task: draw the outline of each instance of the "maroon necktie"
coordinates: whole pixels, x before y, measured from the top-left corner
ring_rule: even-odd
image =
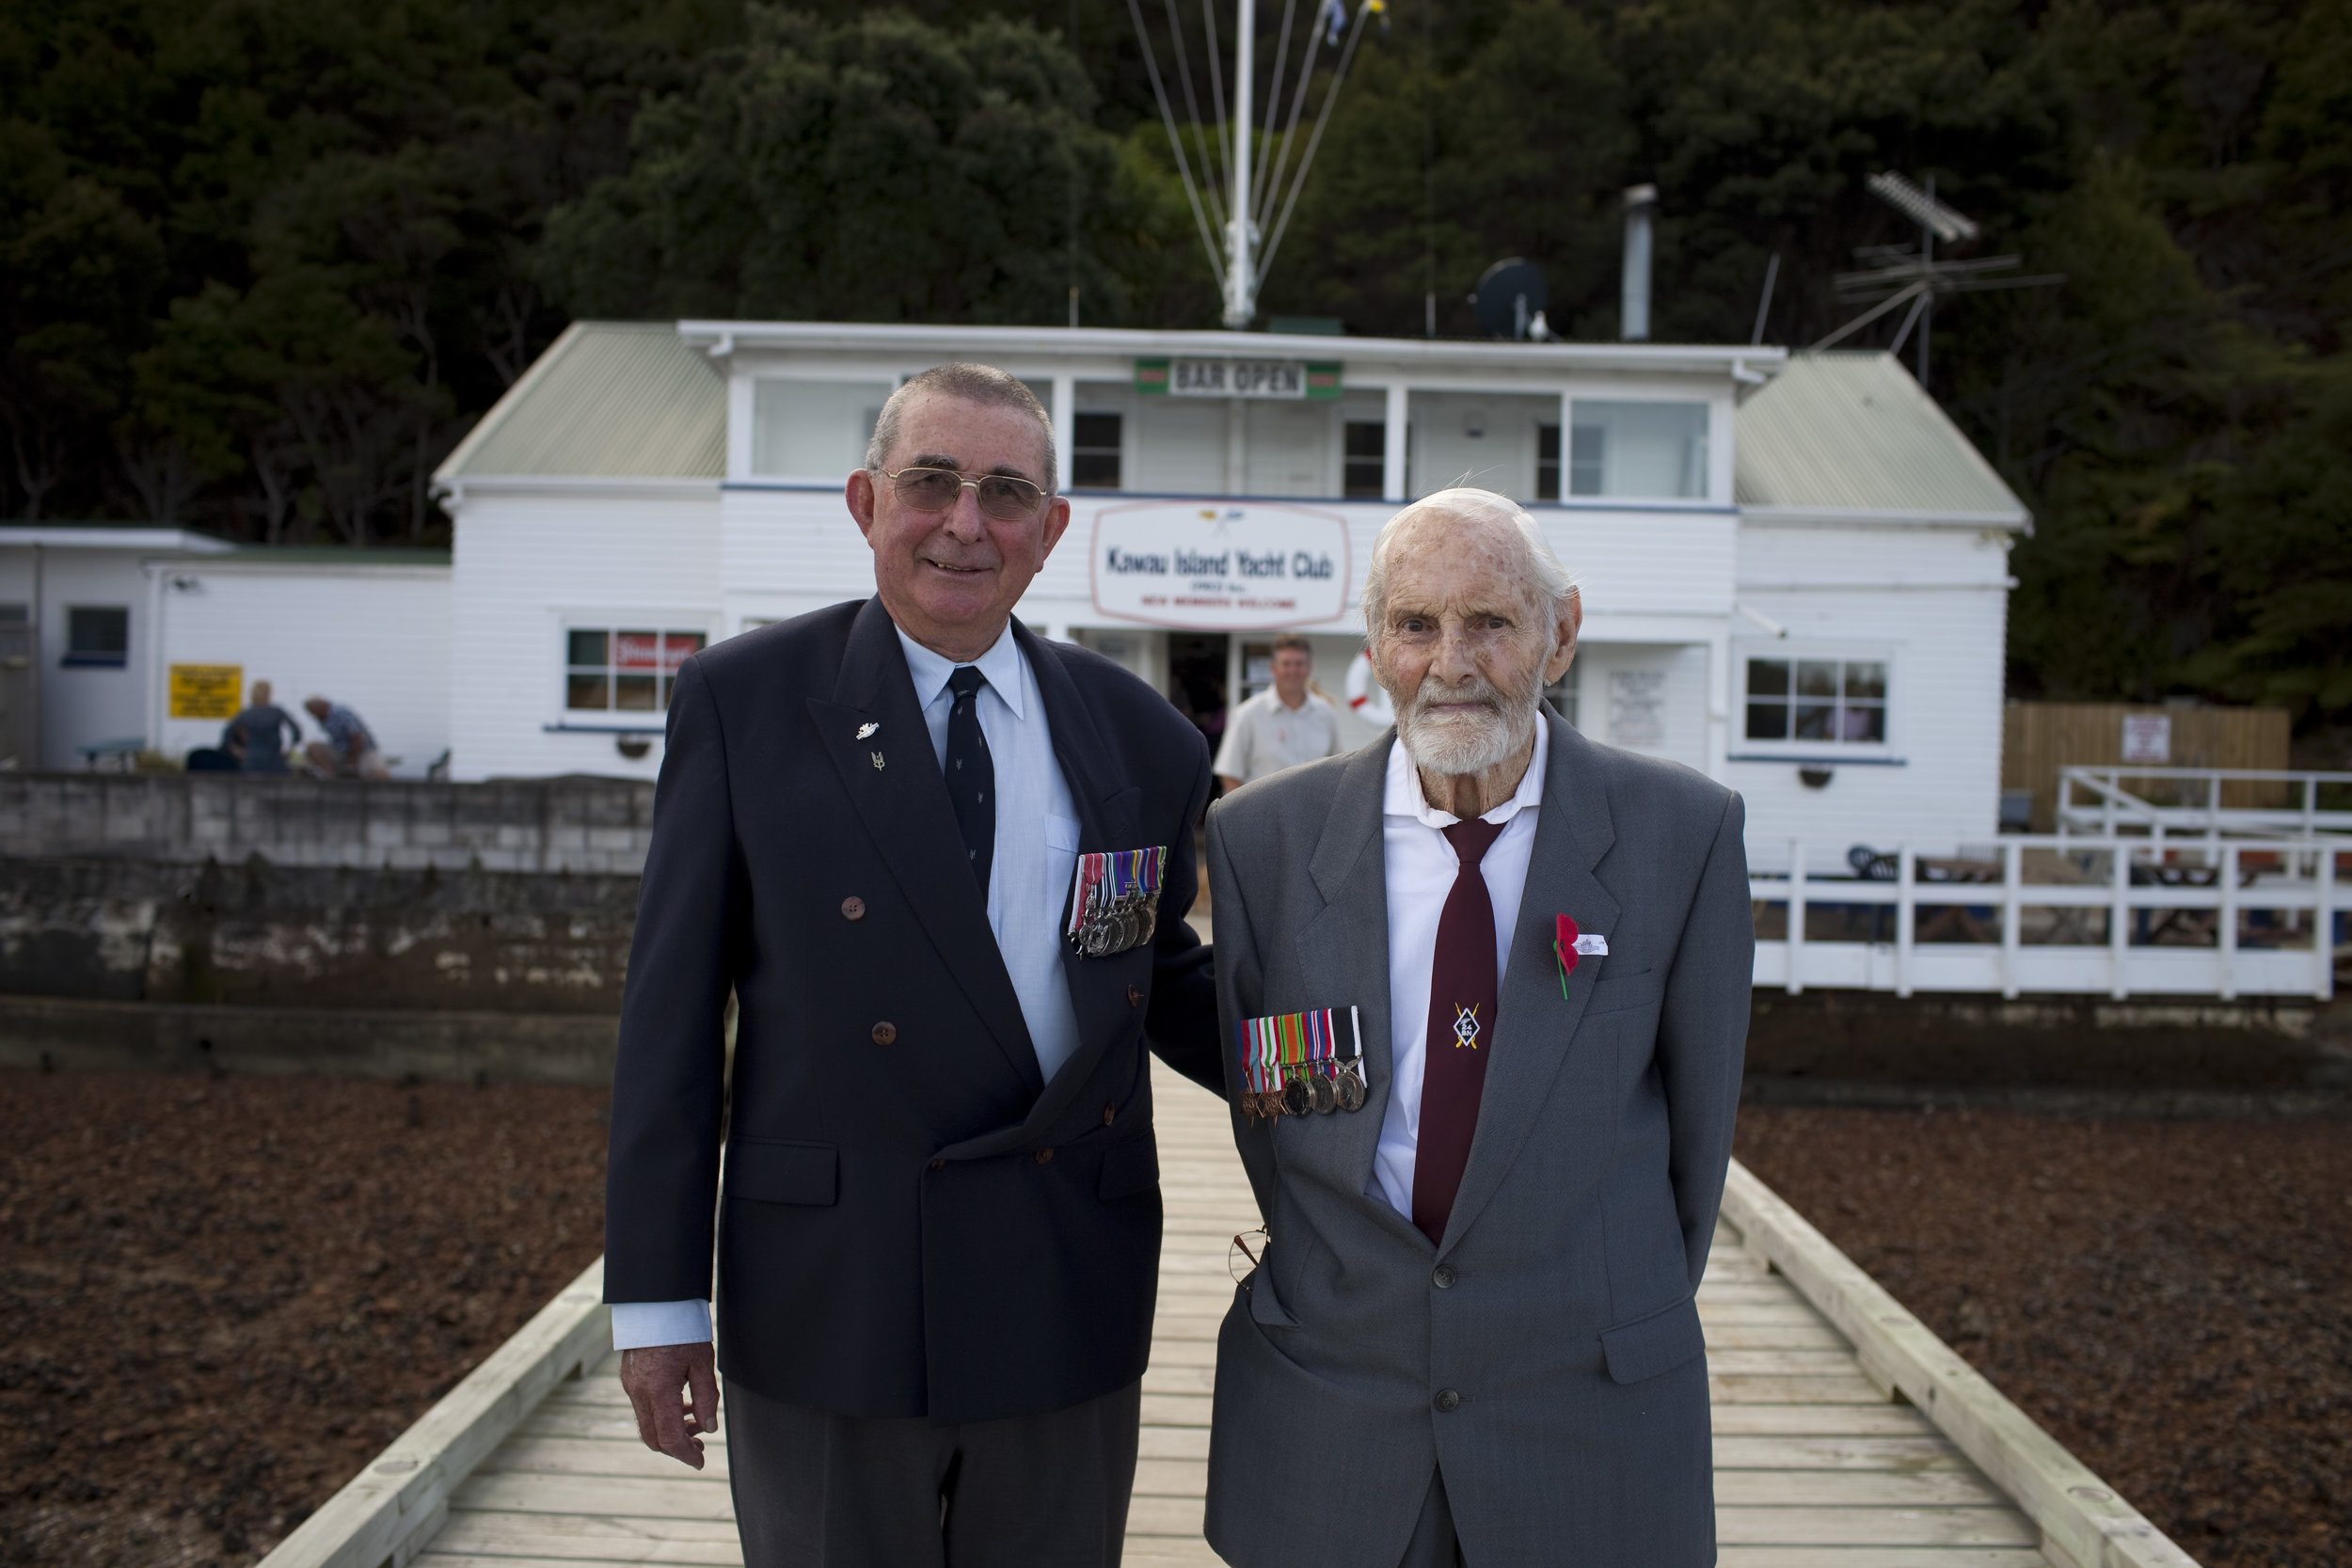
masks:
[[[1444,905],[1435,947],[1412,1200],[1412,1222],[1436,1243],[1440,1242],[1462,1178],[1476,1124],[1497,1010],[1496,928],[1492,902],[1479,863],[1504,826],[1472,818],[1443,829],[1460,863]]]

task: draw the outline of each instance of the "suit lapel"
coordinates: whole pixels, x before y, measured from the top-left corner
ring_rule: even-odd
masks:
[[[1564,999],[1553,947],[1556,915],[1567,912],[1581,929],[1605,935],[1614,927],[1620,906],[1593,871],[1613,843],[1613,830],[1593,745],[1545,710],[1549,750],[1541,812],[1500,996],[1498,1023],[1483,1089],[1477,1125],[1440,1253],[1457,1242],[1494,1195],[1542,1111],[1551,1085],[1575,1042],[1577,1028],[1602,964],[1582,962],[1568,979]]]
[[[1016,619],[1011,626],[1042,695],[1052,745],[1080,820],[1079,854],[1140,848],[1142,788],[1107,769],[1109,754],[1093,720],[1057,655]],[[1031,1113],[1030,1123],[1041,1123],[1056,1116],[1089,1076],[1133,1010],[1126,999],[1127,987],[1137,980],[1133,953],[1107,959],[1085,959],[1061,943],[1062,967],[1078,1028],[1079,1048],[1058,1071]],[[1075,879],[1057,912],[1057,931],[1066,927]],[[1148,965],[1151,949],[1137,949]]]
[[[1337,1188],[1360,1195],[1371,1188],[1379,1136],[1393,1087],[1384,842],[1382,806],[1392,733],[1350,758],[1309,865],[1324,907],[1295,935],[1301,972],[1317,990],[1301,1006],[1357,1007],[1369,1082],[1366,1102],[1357,1113],[1277,1120],[1284,1163],[1314,1170]],[[1369,1200],[1408,1235],[1419,1236],[1382,1198]]]
[[[833,700],[808,699],[816,727],[867,832],[924,931],[987,1027],[992,1041],[1034,1098],[1043,1086],[1035,1051],[974,878],[965,870],[967,857],[894,625],[878,597],[869,599],[853,622]]]

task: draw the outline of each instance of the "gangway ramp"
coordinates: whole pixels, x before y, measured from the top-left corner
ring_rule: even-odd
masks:
[[[1728,1568],[2191,1568],[2192,1560],[2014,1407],[1743,1168],[1735,1166],[1699,1303],[1710,1363],[1720,1561]],[[723,1432],[708,1442],[707,1468],[697,1474],[643,1448],[621,1389],[594,1267],[266,1559],[263,1568],[554,1568],[556,1564],[738,1564]],[[1200,1534],[1216,1330],[1233,1294],[1227,1249],[1258,1220],[1220,1102],[1156,1065],[1154,1090],[1168,1227],[1125,1561],[1142,1568],[1216,1564]]]

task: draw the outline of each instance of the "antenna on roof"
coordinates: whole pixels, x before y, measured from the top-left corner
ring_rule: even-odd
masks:
[[[2063,274],[1998,277],[1984,276],[2020,266],[2023,259],[2015,254],[1966,261],[1935,261],[1933,245],[1939,237],[1948,245],[1978,238],[1982,230],[1977,223],[1936,198],[1931,174],[1924,188],[1891,169],[1869,175],[1865,183],[1869,192],[1921,227],[1918,250],[1888,245],[1859,246],[1855,252],[1866,270],[1837,275],[1834,280],[1840,298],[1852,302],[1877,301],[1870,309],[1811,345],[1813,352],[1828,348],[1907,302],[1911,306],[1889,348],[1899,354],[1915,325],[1919,331],[1915,374],[1923,387],[1928,384],[1932,302],[1937,295],[2055,285],[2066,281]]]

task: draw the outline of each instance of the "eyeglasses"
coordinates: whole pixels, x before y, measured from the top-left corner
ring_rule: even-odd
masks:
[[[991,517],[1006,521],[1022,521],[1033,515],[1046,493],[1036,483],[1015,476],[992,474],[970,480],[952,469],[926,467],[912,467],[895,471],[876,470],[891,481],[898,498],[915,510],[929,513],[947,510],[955,504],[962,488],[973,488],[980,510]]]

